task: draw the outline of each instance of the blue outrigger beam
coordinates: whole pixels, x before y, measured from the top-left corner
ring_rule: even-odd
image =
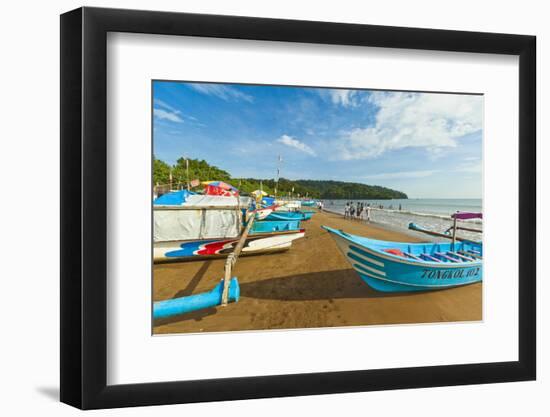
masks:
[[[223,278],[218,285],[208,292],[178,298],[155,302],[153,306],[153,318],[157,319],[170,317],[217,306],[221,304],[224,284]],[[233,277],[230,282],[228,298],[228,302],[238,302],[240,294],[240,289],[237,278]]]

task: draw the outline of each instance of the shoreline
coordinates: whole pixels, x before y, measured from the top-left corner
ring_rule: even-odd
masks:
[[[420,239],[431,242],[437,242],[442,239],[417,231],[408,228],[408,223],[417,223],[429,230],[441,233],[452,226],[453,219],[449,216],[403,210],[398,210],[385,208],[371,207],[371,219],[375,218],[368,223],[364,220],[360,221],[366,224],[371,224],[383,228],[397,232],[412,238]],[[474,241],[479,241],[479,234],[460,230],[459,236],[466,239]],[[464,225],[472,225],[475,227],[482,227],[484,221],[477,219],[461,221]],[[328,208],[322,210],[344,217],[343,212],[332,209]],[[388,221],[379,221],[381,217]]]
[[[376,227],[397,233],[403,234],[403,238],[410,239],[415,239],[416,241],[423,240],[429,242],[433,242],[439,240],[435,238],[435,237],[408,229],[404,229],[397,226],[385,223],[373,221],[367,222],[364,220],[350,220],[344,217],[344,214],[331,210],[323,209],[323,211],[339,216],[341,216],[343,220],[348,221],[360,223],[370,226]],[[388,211],[392,212],[396,210],[387,210],[385,209],[371,208],[375,210]]]
[[[321,226],[325,225],[344,230],[349,233],[390,241],[429,241],[374,223],[367,223],[345,219],[342,214],[326,210],[315,214],[311,220],[301,223],[306,230],[306,236],[295,241],[289,251],[270,254],[252,255],[239,258],[233,273],[238,277],[241,289],[241,300],[224,307],[212,308],[168,319],[154,321],[153,334],[216,332],[246,330],[290,329],[443,322],[454,321],[478,321],[482,319],[482,283],[435,291],[415,293],[385,293],[377,292],[364,283],[338,249],[333,239]],[[213,288],[223,276],[224,259],[207,259],[198,261],[158,264],[153,266],[153,300],[157,301],[199,293]]]

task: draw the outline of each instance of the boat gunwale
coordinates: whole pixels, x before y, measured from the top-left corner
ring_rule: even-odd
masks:
[[[475,267],[482,266],[482,260],[478,261],[470,261],[459,263],[455,263],[408,260],[396,255],[379,250],[375,250],[365,246],[349,238],[348,236],[355,236],[326,226],[322,226],[322,228],[353,245],[358,246],[360,250],[364,250],[372,256],[377,256],[386,260],[413,266],[422,266],[440,269],[452,269],[468,267]],[[417,245],[436,244],[439,242],[433,243],[418,243],[396,242],[394,243],[403,243],[411,245]],[[374,242],[378,240],[366,238]],[[391,242],[389,241],[380,241],[383,242]]]
[[[247,239],[257,239],[282,235],[296,234],[301,233],[305,233],[305,229],[301,227],[301,229],[278,231],[262,232],[250,233]],[[153,242],[153,246],[160,244],[168,244],[176,242],[186,243],[195,242],[200,242],[211,241],[211,242],[224,240],[231,241],[238,241],[240,236],[240,235],[234,237],[226,237],[228,238],[221,237],[217,238],[191,239],[169,240]]]

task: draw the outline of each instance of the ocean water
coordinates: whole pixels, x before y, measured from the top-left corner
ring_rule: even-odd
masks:
[[[408,226],[411,222],[430,230],[442,233],[452,226],[453,222],[450,216],[457,211],[482,212],[482,199],[395,199],[393,200],[352,200],[355,206],[358,202],[371,205],[371,221],[378,224],[428,240],[441,240],[441,238],[433,237],[422,233],[409,230]],[[324,200],[325,210],[343,214],[345,205],[349,200]],[[458,231],[457,236],[477,241],[481,240],[481,233]],[[482,229],[482,219],[472,219],[461,223],[466,227]]]

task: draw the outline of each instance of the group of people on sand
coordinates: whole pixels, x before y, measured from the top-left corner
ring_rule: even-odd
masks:
[[[365,221],[370,222],[371,220],[370,214],[371,208],[369,203],[365,204],[363,202],[359,202],[355,203],[350,201],[346,203],[344,210],[344,217],[353,220]]]

